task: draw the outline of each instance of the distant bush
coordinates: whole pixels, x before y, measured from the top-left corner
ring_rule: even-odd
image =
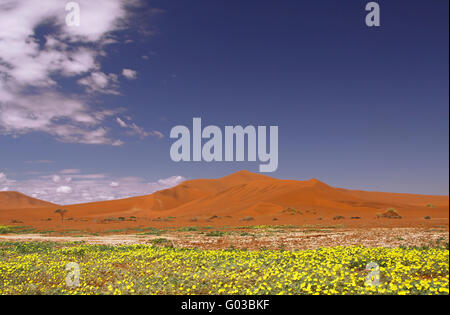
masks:
[[[224,232],[218,231],[210,231],[212,232],[208,232],[206,235],[206,236],[211,237],[217,237],[224,236],[225,234]]]
[[[199,227],[183,227],[177,230],[183,232],[194,231],[198,231],[199,229]]]
[[[304,214],[301,211],[294,208],[290,208],[292,207],[285,209],[280,212],[282,213],[286,213],[292,215],[298,214],[300,215]],[[308,210],[305,212],[309,212]]]
[[[425,216],[424,219],[429,220],[432,218],[429,216]]]
[[[8,234],[13,232],[13,229],[11,227],[5,226],[0,226],[0,234]]]
[[[27,226],[0,226],[0,234],[21,234],[34,233],[35,231],[35,229],[31,227]]]
[[[138,235],[158,235],[158,236],[166,232],[165,230],[161,230],[156,228],[150,227],[146,227],[148,228],[144,228],[143,231]]]
[[[345,217],[340,215],[336,215],[338,216],[334,216],[333,219],[334,220],[340,220],[345,219]]]
[[[398,211],[394,208],[388,208],[386,212],[381,215],[381,217],[395,219],[400,219],[403,217],[399,215]]]
[[[171,241],[167,239],[163,238],[158,238],[153,240],[150,242],[154,245],[156,245],[168,247],[173,247],[173,245]]]
[[[115,222],[132,221],[136,221],[136,217],[132,216],[128,217],[130,218],[120,217],[116,217],[118,218],[113,217],[109,217],[102,220],[101,221],[101,222],[106,223],[111,222]]]

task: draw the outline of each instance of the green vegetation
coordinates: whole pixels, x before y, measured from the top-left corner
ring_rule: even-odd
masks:
[[[206,250],[182,248],[173,248],[170,240],[161,238],[153,240],[149,245],[114,246],[104,245],[87,245],[81,242],[63,243],[34,243],[0,242],[0,295],[27,294],[118,294],[207,294],[248,295],[285,294],[306,295],[310,294],[331,295],[358,295],[362,294],[405,295],[449,295],[449,250],[443,247],[365,248],[360,246],[321,248],[314,250],[286,251],[281,244],[279,250],[248,251],[231,248],[223,250]],[[65,283],[68,272],[65,268],[68,263],[77,263],[80,268],[80,286],[70,287]],[[365,269],[369,263],[376,263],[380,269],[380,282],[378,286],[368,285],[366,281],[370,271]]]
[[[210,231],[212,232],[208,232],[206,235],[206,236],[211,237],[217,237],[224,236],[225,234],[224,232],[220,231]]]
[[[140,232],[139,235],[159,235],[163,234],[167,232],[166,230],[159,229],[152,227],[148,227],[144,228],[140,228],[134,230],[137,232]]]
[[[0,226],[0,234],[21,234],[34,233],[36,232],[35,229],[29,226]]]
[[[178,231],[182,232],[197,231],[201,228],[192,226],[190,227],[183,227],[178,229]]]
[[[167,239],[163,238],[159,238],[157,239],[151,240],[151,242],[150,243],[156,246],[162,246],[173,247],[173,245],[171,241]]]

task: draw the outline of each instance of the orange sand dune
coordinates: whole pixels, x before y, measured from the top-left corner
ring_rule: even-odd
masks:
[[[54,204],[34,198],[30,197],[18,192],[13,192],[7,191],[9,192],[0,192],[0,209],[16,209],[33,208],[37,208],[51,206],[55,206]]]
[[[315,179],[305,181],[281,180],[245,171],[241,171],[219,179],[203,179],[186,181],[173,188],[160,191],[150,195],[119,200],[64,206],[68,211],[66,216],[72,218],[71,223],[66,223],[65,227],[90,230],[94,231],[122,227],[129,227],[147,225],[163,226],[168,225],[180,226],[193,225],[229,225],[233,226],[251,224],[323,224],[330,223],[364,227],[375,226],[448,225],[449,217],[449,197],[360,191],[335,188]],[[19,219],[36,226],[44,225],[55,228],[63,228],[56,224],[58,217],[54,212],[57,207],[49,203],[38,208],[30,209],[4,210],[0,211],[0,223],[5,224],[8,220]],[[377,219],[378,214],[385,212],[389,208],[396,208],[403,219]],[[113,220],[101,221],[106,218],[131,217],[137,217],[136,221],[117,222]],[[338,221],[332,219],[336,216],[342,216],[346,219]],[[432,220],[425,220],[424,216],[430,216]],[[9,204],[1,207],[15,208]]]

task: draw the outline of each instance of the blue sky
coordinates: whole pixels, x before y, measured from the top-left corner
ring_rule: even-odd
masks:
[[[132,1],[134,7],[123,8],[121,0],[101,2],[80,1],[81,27],[75,30],[64,26],[65,11],[58,0],[45,0],[41,9],[28,0],[7,1],[0,11],[0,55],[0,103],[0,190],[20,190],[44,199],[61,202],[85,201],[116,198],[147,193],[176,184],[186,178],[215,178],[243,169],[257,172],[259,163],[218,162],[214,163],[198,162],[174,163],[168,155],[172,141],[168,136],[172,127],[179,125],[192,126],[192,117],[201,117],[205,125],[279,125],[279,167],[272,177],[303,180],[315,177],[333,186],[370,190],[438,194],[448,194],[449,182],[448,1],[440,0],[433,2],[413,0],[378,1],[381,8],[381,27],[369,29],[364,22],[366,1],[252,1],[216,1],[198,0]]]

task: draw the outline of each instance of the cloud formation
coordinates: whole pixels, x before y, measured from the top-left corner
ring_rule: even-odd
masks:
[[[30,196],[58,204],[62,204],[60,205],[119,199],[150,194],[158,190],[166,189],[177,185],[186,179],[181,176],[174,176],[152,182],[140,177],[113,177],[107,174],[85,174],[81,173],[74,175],[64,176],[62,170],[56,174],[49,174],[33,178],[22,180],[13,180],[7,177],[5,173],[0,173],[0,191],[18,191]]]
[[[78,83],[86,88],[89,93],[99,93],[106,94],[119,95],[120,93],[118,90],[119,86],[118,77],[117,75],[112,73],[108,74],[98,71],[93,72],[88,76],[83,78],[77,81]]]
[[[150,132],[146,131],[141,127],[137,125],[133,122],[131,122],[131,118],[127,118],[128,122],[117,116],[116,121],[120,127],[127,129],[127,133],[131,135],[137,135],[143,138],[150,136],[152,136],[156,137],[160,139],[164,138],[164,134],[162,132],[155,130]]]
[[[137,72],[135,70],[127,69],[123,69],[122,74],[125,77],[130,80],[133,80],[137,78]]]
[[[69,186],[59,186],[56,190],[57,193],[68,194],[72,192],[72,188]],[[36,195],[35,193],[34,195]]]
[[[97,93],[119,95],[119,75],[111,73],[103,73],[99,58],[107,56],[105,49],[108,45],[116,43],[116,32],[126,28],[130,17],[129,8],[140,4],[139,0],[78,0],[81,10],[81,24],[77,27],[69,27],[65,21],[67,14],[64,1],[56,0],[37,1],[33,0],[3,0],[0,4],[0,134],[16,136],[32,132],[43,132],[53,135],[60,141],[73,143],[100,144],[117,146],[123,144],[122,140],[111,138],[108,128],[104,126],[105,120],[119,113],[123,109],[113,109],[103,110],[95,108],[86,98],[75,94],[61,93],[60,79],[69,79],[83,87],[89,95]],[[129,79],[136,79],[136,71],[125,69],[123,75]]]

